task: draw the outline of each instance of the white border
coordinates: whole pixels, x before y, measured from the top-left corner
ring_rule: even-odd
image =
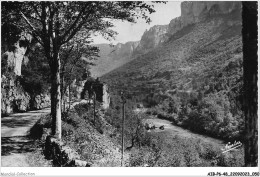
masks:
[[[218,172],[222,173],[226,172],[230,175],[230,172],[248,172],[252,175],[252,172],[259,172],[259,167],[52,167],[48,168],[40,167],[35,168],[31,167],[1,167],[1,173],[9,173],[15,174],[23,172],[24,173],[33,173],[37,176],[95,176],[136,176],[147,176],[151,177],[156,176],[197,176],[207,176],[209,172],[213,172],[217,173]]]

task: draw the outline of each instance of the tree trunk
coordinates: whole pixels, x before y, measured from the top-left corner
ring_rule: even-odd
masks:
[[[66,110],[62,108],[64,108],[63,104],[64,106],[64,95],[65,97],[64,88],[64,75],[63,70],[60,79],[61,77],[61,85],[60,83],[61,87],[61,90],[60,88],[61,92],[61,112],[64,112]]]
[[[57,57],[52,59],[51,71],[52,73],[51,77],[52,81],[51,90],[51,106],[52,124],[52,134],[57,138],[61,139],[61,90],[60,71],[60,59],[58,54]]]
[[[245,137],[244,141],[245,161],[245,166],[249,166],[256,167],[258,163],[258,140],[257,133],[258,135],[257,118],[257,103],[258,99],[257,92],[257,67],[258,63],[257,58],[257,1],[253,2],[242,2],[243,10],[242,14],[243,22],[243,29],[242,27],[243,39],[244,73],[244,102],[243,104],[245,116]]]

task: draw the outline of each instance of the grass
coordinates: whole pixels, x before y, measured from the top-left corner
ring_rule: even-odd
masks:
[[[38,141],[35,141],[35,142],[34,146],[35,150],[31,152],[25,154],[26,158],[26,160],[29,164],[30,167],[52,167],[52,165],[51,161],[46,160],[44,156],[42,146],[42,142]]]
[[[36,150],[26,154],[26,159],[31,167],[51,167],[52,165],[51,161],[46,160],[43,153],[43,147],[42,147],[44,143],[41,139],[44,131],[44,128],[51,128],[51,120],[52,122],[51,115],[50,114],[46,115],[42,115],[40,118],[33,126],[29,131],[29,138],[35,139],[34,140],[33,148]]]

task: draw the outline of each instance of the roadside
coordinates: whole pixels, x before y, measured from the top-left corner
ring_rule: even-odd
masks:
[[[151,122],[153,124],[157,127],[164,126],[164,130],[155,129],[154,132],[158,133],[162,133],[168,136],[171,138],[175,136],[178,136],[182,138],[194,139],[198,139],[202,141],[203,142],[212,144],[219,147],[224,147],[225,145],[224,141],[204,135],[199,134],[192,132],[191,131],[175,125],[169,121],[167,120],[156,118],[151,118],[146,120],[147,122]]]
[[[45,109],[27,112],[25,113],[18,113],[10,115],[11,116],[1,118],[1,167],[21,167],[44,166],[50,166],[49,161],[45,160],[41,152],[41,148],[38,141],[35,141],[27,137],[28,133],[30,129],[36,122],[40,117],[41,115],[45,115],[50,113],[50,108],[45,108]]]

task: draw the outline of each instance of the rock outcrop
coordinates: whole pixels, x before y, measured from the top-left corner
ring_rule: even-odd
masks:
[[[90,102],[90,99],[93,99],[94,91],[96,95],[96,100],[100,102],[103,109],[108,109],[110,104],[110,97],[108,88],[107,84],[103,83],[104,82],[99,81],[99,79],[90,78],[84,82],[84,86],[81,90],[80,88],[81,91],[80,96],[81,94],[81,99],[88,99]]]
[[[24,112],[30,110],[37,109],[41,109],[47,107],[49,107],[51,103],[50,98],[48,94],[43,94],[37,95],[34,97],[25,92],[22,86],[18,80],[16,79],[9,79],[4,76],[2,76],[1,95],[1,113],[2,115],[6,115],[17,112]]]
[[[47,94],[39,94],[41,95],[37,95],[33,100],[32,110],[33,109],[40,109],[48,107],[51,105],[51,100],[49,95]]]
[[[6,115],[15,112],[25,111],[29,109],[30,105],[30,97],[28,93],[24,92],[23,88],[21,87],[19,83],[15,83],[15,82],[16,81],[7,79],[5,76],[2,76],[1,95],[1,114],[4,115]]]
[[[28,46],[32,39],[31,35],[25,33],[21,33],[20,35],[20,39],[16,42],[10,50],[5,52],[1,58],[7,60],[7,63],[8,67],[13,68],[13,73],[14,71],[15,75],[20,76],[21,74],[21,69],[22,63],[25,57],[25,55],[27,51]]]
[[[175,33],[184,27],[188,25],[200,22],[213,15],[222,14],[226,14],[231,12],[234,10],[241,9],[241,2],[235,1],[196,1],[188,2],[190,1],[186,1],[181,3],[181,16],[176,18],[172,20],[171,21],[169,25],[168,32],[169,34],[173,34]]]
[[[142,37],[139,45],[138,46],[136,50],[136,52],[141,53],[145,53],[145,52],[150,50],[154,48],[160,44],[160,43],[165,42],[167,38],[166,35],[166,34],[168,30],[168,25],[156,25],[150,28],[150,29],[145,31]]]
[[[120,43],[118,43],[113,49],[112,47],[110,54],[109,52],[109,56],[113,57],[114,60],[118,60],[122,58],[125,58],[126,56],[131,57],[133,53],[139,44],[139,40],[138,42],[134,42],[130,41],[132,42],[128,42],[124,44]]]
[[[168,40],[168,37],[172,35],[186,26],[196,23],[200,22],[213,15],[220,14],[226,14],[231,12],[234,10],[241,8],[241,2],[231,1],[194,1],[190,2],[186,1],[181,3],[181,16],[173,19],[168,25],[157,25],[150,28],[149,30],[145,31],[138,46],[136,50],[139,53],[145,53],[150,50],[156,47],[160,44]]]

